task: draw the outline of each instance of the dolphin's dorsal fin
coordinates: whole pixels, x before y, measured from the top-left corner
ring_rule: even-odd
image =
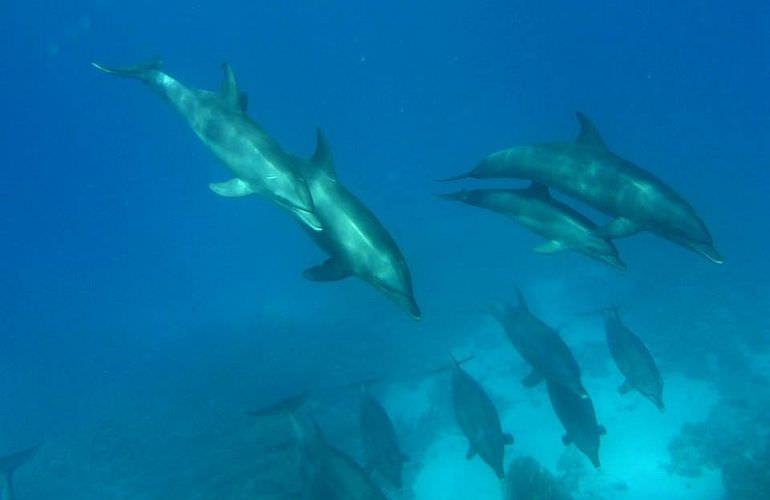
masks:
[[[331,178],[336,178],[334,167],[332,154],[330,146],[323,132],[320,128],[316,128],[316,133],[317,139],[316,150],[311,158],[311,162],[328,174]]]
[[[228,63],[223,63],[222,67],[224,74],[221,89],[222,98],[230,109],[238,111],[245,111],[244,106],[245,101],[242,94],[239,92],[233,69]]]
[[[579,122],[580,128],[576,141],[576,142],[584,145],[591,146],[601,149],[608,149],[598,130],[591,120],[586,115],[581,112],[577,112],[576,115]]]

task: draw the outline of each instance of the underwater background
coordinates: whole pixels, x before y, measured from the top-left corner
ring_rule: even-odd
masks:
[[[41,442],[40,450],[14,476],[17,499],[298,499],[291,428],[285,418],[255,419],[245,412],[298,392],[313,391],[308,406],[333,444],[359,460],[357,380],[385,376],[391,381],[371,389],[391,415],[408,461],[402,490],[383,487],[388,498],[430,500],[501,498],[500,483],[479,459],[465,460],[466,443],[452,415],[447,373],[425,377],[425,371],[448,363],[448,353],[475,358],[464,366],[488,391],[516,443],[506,449],[506,465],[518,457],[533,457],[576,498],[662,499],[765,498],[770,487],[770,259],[770,5],[766,2],[431,2],[67,1],[10,1],[0,2],[0,98],[2,106],[0,201],[0,455]],[[122,66],[155,58],[162,57],[166,71],[192,86],[219,89],[223,61],[231,63],[249,100],[249,114],[288,151],[309,157],[320,126],[330,140],[339,179],[370,207],[395,238],[408,261],[424,319],[417,323],[361,280],[309,283],[300,272],[326,258],[287,214],[259,197],[227,199],[213,195],[206,185],[231,176],[167,105],[137,82],[107,77],[90,67],[91,60]],[[610,149],[660,177],[691,203],[708,226],[726,262],[719,266],[647,232],[616,241],[629,270],[621,272],[572,252],[543,257],[530,250],[543,239],[506,219],[435,198],[448,187],[434,180],[468,170],[490,152],[517,144],[572,139],[577,132],[576,110],[593,118]],[[534,313],[556,328],[574,352],[606,433],[602,441],[600,470],[560,440],[563,432],[542,387],[527,389],[518,382],[528,369],[485,309],[493,302],[515,302],[515,287],[522,288]],[[578,313],[618,303],[626,324],[646,342],[665,379],[666,410],[663,414],[637,394],[618,395],[621,378],[606,349],[602,319]],[[607,217],[575,204],[598,223]],[[526,182],[510,181],[484,184],[525,187]]]

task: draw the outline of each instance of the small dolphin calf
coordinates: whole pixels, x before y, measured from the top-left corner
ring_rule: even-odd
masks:
[[[606,321],[605,326],[607,343],[612,357],[625,379],[623,383],[619,388],[619,393],[624,394],[635,389],[652,402],[659,410],[664,411],[664,405],[662,397],[663,381],[655,362],[645,345],[638,336],[631,331],[622,323],[617,308],[612,308],[611,312]]]
[[[14,500],[14,495],[12,476],[14,471],[29,460],[35,453],[40,445],[36,445],[0,458],[0,500]]]
[[[330,148],[322,132],[317,130],[317,150],[310,160],[297,159],[303,165],[302,172],[308,184],[314,203],[314,214],[323,226],[323,231],[315,231],[302,220],[311,237],[330,257],[324,262],[303,272],[303,276],[314,281],[333,281],[355,275],[374,286],[404,308],[415,319],[420,319],[421,312],[414,298],[410,271],[402,254],[392,237],[369,209],[337,180]]]
[[[534,248],[535,252],[548,254],[572,249],[620,269],[625,269],[625,265],[620,258],[617,250],[612,241],[595,234],[596,225],[577,211],[553,198],[550,194],[547,186],[534,182],[526,189],[490,189],[464,190],[454,193],[439,195],[442,199],[455,200],[503,214],[550,241]]]
[[[583,113],[577,113],[581,128],[577,139],[573,142],[518,146],[493,153],[483,160],[471,171],[446,180],[466,178],[522,178],[545,184],[583,201],[615,218],[607,225],[596,230],[597,234],[609,238],[625,237],[643,230],[648,230],[698,253],[716,263],[722,263],[723,259],[714,247],[709,231],[690,205],[671,188],[650,173],[609,151],[593,123]]]
[[[521,381],[526,387],[533,387],[544,379],[549,380],[562,386],[579,398],[586,398],[587,394],[581,382],[581,371],[571,351],[557,332],[537,317],[531,313],[521,292],[517,289],[518,302],[517,307],[506,306],[492,313],[503,327],[512,344],[526,362],[532,366],[532,371]]]
[[[502,431],[498,413],[493,403],[479,384],[452,359],[454,363],[451,379],[453,405],[458,424],[469,442],[469,448],[465,457],[470,460],[476,453],[493,469],[498,478],[504,478],[503,462],[504,456],[504,446],[513,444],[513,436]]]
[[[392,421],[383,407],[371,394],[368,390],[364,387],[360,410],[360,425],[364,450],[366,457],[366,464],[371,468],[376,470],[396,487],[401,489],[402,483],[402,465],[409,458],[401,452],[395,430]]]
[[[561,441],[566,445],[574,443],[580,451],[584,453],[596,468],[600,467],[599,452],[600,436],[606,433],[605,428],[597,423],[594,407],[590,397],[580,398],[559,384],[547,380],[546,383],[550,402],[557,416],[565,429],[565,434]]]
[[[219,195],[229,197],[239,197],[255,193],[266,197],[292,212],[313,230],[321,230],[320,224],[313,214],[313,202],[305,182],[298,172],[291,157],[280,146],[246,115],[246,98],[238,89],[233,71],[229,65],[223,64],[224,78],[220,92],[189,88],[162,71],[159,61],[147,64],[120,68],[112,68],[92,63],[99,70],[120,76],[140,79],[173,106],[187,121],[196,134],[211,151],[232,170],[236,177],[226,182],[210,184],[210,188]]]

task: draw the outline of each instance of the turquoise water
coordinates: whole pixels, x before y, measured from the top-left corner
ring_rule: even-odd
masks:
[[[10,2],[1,4],[2,132],[0,315],[0,456],[42,442],[38,452],[14,474],[17,499],[290,498],[302,491],[291,425],[283,416],[255,420],[244,413],[305,389],[311,392],[303,411],[315,416],[330,442],[360,462],[363,456],[358,431],[358,391],[344,386],[368,377],[388,377],[371,390],[389,412],[405,452],[404,487],[397,491],[373,475],[390,499],[501,498],[500,483],[480,459],[465,460],[466,444],[452,414],[448,374],[423,375],[448,362],[448,353],[475,358],[464,366],[485,388],[517,443],[506,449],[506,463],[528,455],[545,467],[576,498],[759,498],[768,486],[768,344],[770,297],[768,217],[770,130],[770,8],[760,1],[731,6],[717,2],[639,3],[409,2],[216,2]],[[355,278],[332,283],[309,283],[300,273],[326,258],[286,212],[260,197],[225,199],[212,194],[206,186],[232,177],[170,108],[138,82],[101,75],[89,63],[132,64],[160,56],[170,74],[195,87],[219,89],[222,61],[231,63],[249,100],[249,115],[292,154],[311,156],[317,125],[329,136],[339,179],[372,210],[397,242],[409,266],[424,319],[417,323],[376,290]],[[615,241],[628,268],[624,273],[572,252],[549,256],[530,251],[544,240],[502,217],[435,198],[448,188],[434,180],[467,170],[493,151],[516,145],[571,139],[577,134],[576,110],[593,118],[610,149],[666,181],[692,205],[709,228],[726,263],[718,265],[647,232]],[[486,311],[495,302],[515,302],[515,286],[523,289],[533,312],[558,331],[574,353],[607,435],[602,437],[600,470],[561,440],[562,431],[542,385],[528,390],[518,382],[530,370]],[[665,414],[637,394],[617,394],[622,378],[607,353],[601,319],[580,312],[619,303],[625,323],[649,346],[665,381]],[[526,181],[462,182],[463,187],[526,187]],[[599,224],[609,218],[561,196]]]

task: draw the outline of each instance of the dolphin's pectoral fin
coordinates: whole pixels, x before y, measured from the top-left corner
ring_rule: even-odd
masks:
[[[618,392],[621,394],[625,394],[629,392],[634,388],[632,386],[627,379],[618,388]]]
[[[504,433],[503,436],[503,441],[504,445],[512,445],[514,442],[514,437],[509,433]]]
[[[524,386],[529,388],[533,387],[537,385],[545,379],[541,372],[534,369],[526,376],[521,381]]]
[[[639,224],[629,219],[623,217],[619,217],[614,219],[606,225],[596,228],[592,232],[597,236],[604,238],[619,238],[629,236],[638,232],[641,230]]]
[[[476,454],[476,450],[474,449],[472,445],[469,445],[469,448],[466,453],[466,459],[469,460],[473,458]]]
[[[567,434],[564,434],[562,438],[562,442],[565,446],[570,444],[572,441],[571,437]]]
[[[234,178],[228,181],[216,183],[210,183],[209,188],[215,193],[224,197],[240,197],[249,195],[255,192],[248,183],[238,178]]]
[[[303,277],[312,281],[335,281],[344,279],[352,275],[352,272],[349,270],[337,260],[333,258],[329,258],[321,264],[307,269],[303,273]]]
[[[551,254],[560,252],[568,249],[568,246],[561,242],[554,240],[549,241],[533,247],[533,252],[541,254]]]

